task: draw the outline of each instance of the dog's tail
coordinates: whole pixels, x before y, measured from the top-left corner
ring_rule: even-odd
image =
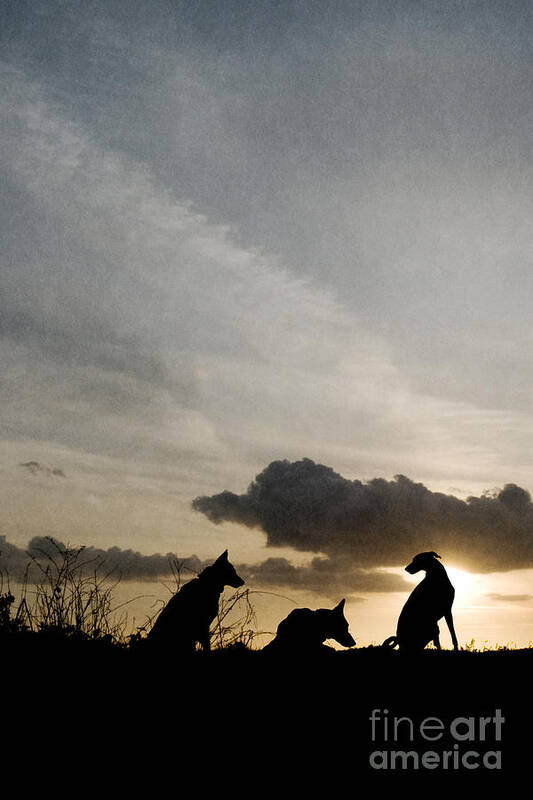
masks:
[[[381,647],[386,648],[394,649],[398,644],[398,640],[396,636],[390,636],[392,637],[388,637],[382,644]]]

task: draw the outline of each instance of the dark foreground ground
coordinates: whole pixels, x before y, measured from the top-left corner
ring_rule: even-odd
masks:
[[[158,657],[144,648],[122,651],[94,643],[56,646],[42,644],[2,649],[3,733],[11,748],[29,750],[42,771],[51,761],[67,770],[77,765],[79,779],[88,780],[108,768],[106,782],[115,777],[124,791],[127,781],[170,787],[174,794],[190,784],[207,792],[276,794],[359,793],[392,782],[439,786],[447,781],[476,790],[487,787],[502,791],[517,780],[529,777],[533,759],[533,728],[531,690],[533,650],[474,652],[426,651],[413,659],[375,647],[325,653],[316,657],[288,658],[244,649],[198,654],[186,660]]]

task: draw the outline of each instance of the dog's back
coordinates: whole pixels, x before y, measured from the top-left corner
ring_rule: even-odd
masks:
[[[204,650],[209,650],[209,629],[218,612],[220,596],[226,584],[236,589],[244,583],[228,560],[226,551],[209,567],[205,568],[199,576],[185,584],[181,588],[169,601],[160,613],[147,637],[154,644],[169,647],[178,652],[191,652],[198,641]]]
[[[286,648],[296,649],[317,647],[323,644],[324,638],[323,639],[320,623],[316,616],[318,612],[307,608],[299,608],[290,612],[288,616],[280,622],[277,628],[276,635],[274,639],[269,647]]]
[[[344,599],[333,609],[322,609],[312,610],[308,608],[301,608],[292,610],[288,616],[279,623],[275,637],[263,650],[274,651],[313,652],[328,649],[323,643],[327,639],[334,639],[344,646],[349,647],[354,646],[355,642],[348,629],[348,623],[344,616]]]
[[[207,584],[201,582],[199,578],[195,578],[182,586],[161,611],[148,636],[153,643],[172,643],[175,649],[192,650],[197,642],[201,642],[205,634],[205,628],[210,626],[217,613],[220,595]]]

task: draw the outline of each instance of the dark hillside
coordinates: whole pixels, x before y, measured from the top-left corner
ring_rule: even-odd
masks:
[[[530,740],[530,678],[533,665],[533,650],[472,652],[426,651],[416,658],[376,648],[324,652],[319,657],[295,659],[239,648],[197,654],[183,660],[157,658],[144,647],[120,648],[100,642],[63,643],[34,636],[4,651],[4,684],[16,682],[18,695],[10,700],[13,716],[26,721],[37,713],[56,723],[60,737],[77,725],[91,741],[106,749],[126,746],[143,752],[143,761],[166,758],[176,769],[195,774],[193,766],[198,760],[206,765],[211,780],[217,770],[250,770],[266,782],[284,774],[284,781],[297,780],[311,788],[321,782],[344,789],[363,780],[458,780],[491,785],[528,771]],[[391,751],[401,752],[390,766]]]

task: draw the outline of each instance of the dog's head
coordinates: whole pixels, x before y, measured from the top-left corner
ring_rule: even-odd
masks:
[[[225,550],[216,560],[210,569],[212,570],[212,574],[216,576],[217,581],[225,585],[237,588],[243,585],[244,581],[237,573],[235,569],[228,559],[228,550]]]
[[[411,563],[404,568],[408,573],[413,574],[417,573],[418,571],[431,569],[436,564],[436,559],[440,559],[439,555],[433,551],[416,554]]]
[[[344,610],[345,600],[343,599],[334,609],[329,612],[328,631],[327,638],[333,639],[345,647],[351,647],[355,645],[355,641],[349,632],[348,622],[344,615]]]

